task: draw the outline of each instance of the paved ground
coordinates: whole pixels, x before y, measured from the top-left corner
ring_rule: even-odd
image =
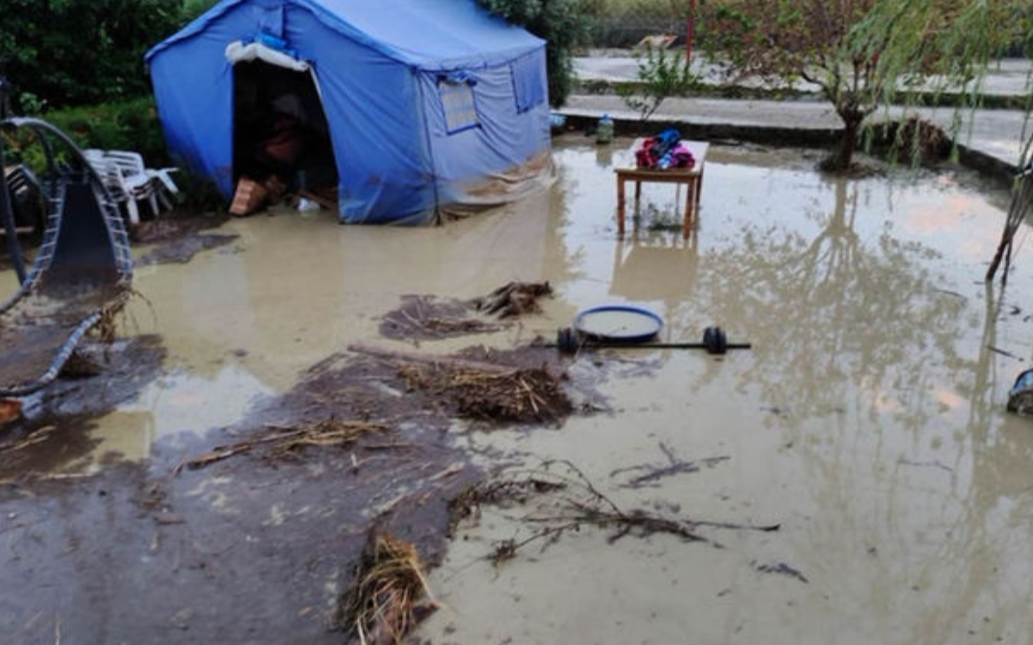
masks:
[[[804,143],[820,134],[839,129],[841,124],[830,104],[807,94],[814,89],[802,83],[793,88],[804,94],[792,100],[759,100],[704,98],[667,99],[651,119],[656,122],[673,121],[701,129],[710,136],[749,136],[763,132],[784,132],[787,137],[797,136]],[[996,109],[967,110],[943,107],[932,109],[915,109],[920,115],[956,132],[958,142],[973,165],[983,165],[1002,172],[1013,172],[1022,155],[1024,142],[1030,139],[1031,125],[1022,110]],[[606,112],[619,121],[638,121],[639,115],[628,108],[618,96],[604,92],[608,84],[637,79],[637,60],[628,52],[606,50],[575,59],[575,69],[581,86],[559,112],[573,118],[597,118]],[[984,94],[991,97],[1009,98],[1030,96],[1033,76],[1033,63],[1026,60],[1001,60],[983,81]],[[712,83],[717,83],[716,67],[696,62],[695,69]],[[905,110],[900,107],[892,107],[882,113],[883,117],[898,118]]]

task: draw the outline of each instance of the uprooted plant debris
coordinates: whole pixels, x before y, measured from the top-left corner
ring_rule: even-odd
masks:
[[[371,434],[385,433],[389,430],[386,426],[366,421],[350,420],[343,420],[332,417],[321,421],[294,426],[278,426],[263,434],[228,445],[218,446],[203,455],[179,464],[174,471],[178,472],[184,467],[191,469],[201,468],[236,455],[248,452],[260,447],[266,451],[266,456],[273,458],[294,456],[300,449],[311,446],[327,447],[332,446],[338,447],[353,444],[362,438]]]
[[[721,544],[699,533],[700,527],[771,532],[780,530],[780,524],[758,525],[696,520],[669,516],[644,509],[624,510],[595,487],[583,472],[567,460],[545,462],[539,470],[518,471],[506,476],[481,482],[467,488],[449,503],[451,533],[463,519],[473,516],[480,506],[489,504],[500,508],[510,504],[524,505],[533,497],[541,497],[540,512],[527,515],[523,520],[535,527],[530,535],[521,539],[513,538],[498,542],[487,558],[497,565],[514,557],[521,548],[536,542],[543,542],[545,548],[558,540],[566,533],[588,525],[613,530],[607,541],[612,543],[628,535],[644,537],[659,533],[670,534],[691,542],[703,542],[720,548]]]
[[[383,336],[395,339],[414,340],[443,338],[468,334],[498,331],[507,325],[496,320],[542,311],[537,299],[552,294],[552,289],[548,282],[533,283],[511,282],[485,296],[466,301],[439,298],[425,295],[406,295],[402,297],[402,305],[384,316],[381,321],[380,332]],[[469,316],[470,309],[497,318],[489,320]]]
[[[436,605],[428,589],[423,570],[423,565],[414,545],[374,529],[369,535],[354,577],[355,582],[340,598],[333,617],[335,625],[347,633],[350,642],[357,641],[363,645],[400,645],[412,628],[435,609]]]
[[[410,365],[401,365],[398,370],[409,389],[421,389],[446,397],[454,404],[460,416],[480,420],[519,422],[552,422],[565,418],[574,409],[556,377],[543,368],[523,368],[494,373],[476,369],[441,366]]]
[[[49,440],[57,428],[53,425],[47,425],[32,431],[25,436],[16,440],[0,443],[0,457],[20,451],[35,445]]]
[[[384,316],[380,325],[380,333],[387,338],[412,340],[433,339],[496,331],[502,329],[505,325],[496,321],[473,318],[468,315],[470,307],[460,300],[444,300],[431,296],[407,295],[402,297],[402,305]]]
[[[885,155],[890,161],[934,166],[950,157],[952,145],[950,138],[944,130],[934,123],[920,117],[912,116],[902,120],[893,120],[877,124],[872,128],[871,137],[875,149]]]
[[[927,120],[916,117],[910,117],[903,122],[896,124],[893,151],[905,159],[918,161],[924,164],[934,164],[949,157],[951,146],[950,138],[939,126]]]
[[[541,308],[537,300],[544,296],[551,296],[553,292],[550,283],[546,282],[511,282],[493,291],[488,295],[473,299],[470,304],[476,309],[499,318],[513,317],[531,313],[541,313]]]
[[[383,349],[356,343],[349,346],[349,350],[398,362],[397,372],[408,391],[424,391],[451,404],[459,416],[479,420],[502,422],[559,422],[573,412],[573,404],[560,383],[560,378],[543,365],[539,367],[511,367],[453,357],[427,355],[397,350]]]
[[[633,472],[644,471],[621,486],[627,488],[637,488],[645,486],[655,486],[658,480],[678,474],[685,474],[698,472],[701,466],[712,467],[731,458],[727,456],[712,457],[698,460],[682,460],[667,446],[661,441],[658,446],[667,459],[668,463],[659,465],[645,464],[617,469],[609,473],[611,477],[621,474]]]

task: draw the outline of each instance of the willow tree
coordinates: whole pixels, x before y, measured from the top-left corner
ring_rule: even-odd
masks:
[[[1030,55],[1033,42],[1033,5],[1027,0],[928,0],[924,2],[909,0],[879,0],[852,29],[851,38],[854,55],[874,57],[877,62],[875,73],[883,79],[883,101],[892,100],[897,89],[918,82],[931,91],[948,91],[959,98],[958,107],[979,107],[984,88],[983,82],[991,65],[1009,51]]]
[[[889,100],[886,90],[920,79],[935,91],[948,90],[959,99],[956,110],[980,107],[987,72],[1003,53],[1010,52],[1033,57],[1033,5],[1027,0],[935,0],[928,2],[915,2],[911,0],[881,0],[854,30],[854,41],[860,55],[867,53],[878,57],[877,73],[884,79],[883,101]],[[1002,260],[1006,262],[1002,279],[1006,279],[1013,237],[1026,217],[1033,213],[1033,172],[1021,172],[1030,167],[1033,144],[1033,130],[1027,127],[1021,137],[1012,201],[999,244],[985,277],[988,282],[994,278]],[[1033,109],[1033,78],[1027,78],[1025,109],[1028,115]]]

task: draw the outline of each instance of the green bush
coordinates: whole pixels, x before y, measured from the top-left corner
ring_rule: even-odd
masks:
[[[152,96],[106,103],[94,106],[72,108],[47,113],[45,119],[66,133],[82,148],[129,150],[139,152],[150,166],[166,165],[170,162]]]
[[[150,88],[143,62],[143,55],[147,49],[173,33],[185,23],[183,0],[4,0],[4,13],[0,25],[0,63],[14,90],[14,110],[24,114],[41,114],[47,110],[115,101],[149,92]]]
[[[81,148],[128,150],[140,152],[148,167],[165,167],[177,165],[169,158],[152,97],[142,98],[49,112],[44,119],[62,131]],[[173,177],[180,191],[178,208],[185,212],[221,211],[225,206],[225,199],[209,180],[195,175],[184,167]],[[24,163],[41,177],[45,174],[47,166],[45,153],[33,131],[25,128],[4,130],[5,163],[12,164]],[[59,146],[53,146],[60,162],[70,163]]]
[[[555,107],[563,105],[571,91],[573,83],[573,53],[575,48],[587,43],[592,18],[601,0],[477,0],[482,6],[511,23],[521,26],[547,42],[546,57],[550,103]]]

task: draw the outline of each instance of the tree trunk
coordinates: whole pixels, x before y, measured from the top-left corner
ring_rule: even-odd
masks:
[[[865,116],[860,110],[845,108],[837,111],[844,123],[844,127],[835,151],[821,164],[824,170],[836,172],[848,170],[853,162],[853,156],[856,150],[860,128]]]

